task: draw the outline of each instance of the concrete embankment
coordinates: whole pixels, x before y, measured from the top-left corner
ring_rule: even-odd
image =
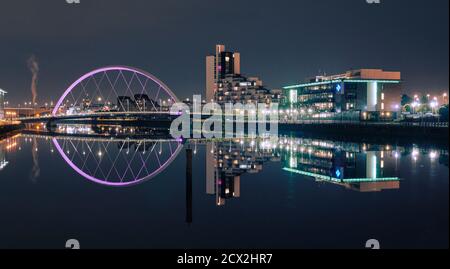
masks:
[[[24,127],[24,125],[19,123],[0,123],[0,135],[5,135],[11,132],[17,131],[23,129]]]
[[[378,124],[370,123],[366,124],[358,123],[309,123],[305,124],[279,124],[279,133],[296,133],[305,136],[309,136],[349,140],[356,139],[363,141],[371,141],[397,143],[405,142],[424,143],[448,144],[449,133],[448,126],[443,124],[418,125],[410,124]]]

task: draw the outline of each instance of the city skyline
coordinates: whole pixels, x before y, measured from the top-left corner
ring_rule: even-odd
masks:
[[[208,267],[212,265],[298,263],[301,250],[366,249],[370,254],[385,249],[448,249],[449,177],[449,0],[443,0],[221,0],[2,0],[0,4],[0,195],[1,202],[0,249],[76,249],[146,250],[146,263],[189,264]]]
[[[8,92],[8,100],[12,103],[23,103],[24,96],[31,100],[31,83],[32,75],[27,65],[28,58],[34,54],[40,65],[38,85],[38,103],[46,102],[59,95],[79,76],[96,67],[115,64],[132,65],[148,70],[165,81],[180,99],[205,91],[204,58],[214,52],[210,49],[217,44],[226,44],[230,49],[241,52],[243,74],[259,76],[270,89],[279,89],[286,85],[299,83],[306,78],[324,73],[331,74],[345,70],[361,68],[378,68],[402,71],[404,83],[403,91],[411,94],[423,92],[439,95],[448,90],[448,38],[441,38],[448,35],[448,1],[437,0],[425,3],[421,1],[406,1],[384,2],[379,6],[369,5],[361,0],[340,1],[307,1],[298,3],[283,1],[275,8],[271,8],[268,1],[259,2],[258,6],[241,3],[234,19],[226,22],[212,20],[212,17],[224,16],[232,11],[233,1],[228,5],[214,9],[219,4],[200,1],[193,1],[189,3],[148,3],[141,1],[130,1],[127,5],[130,13],[143,14],[148,10],[151,15],[130,17],[120,11],[121,4],[116,1],[85,3],[73,7],[64,2],[36,4],[32,1],[25,1],[32,8],[18,12],[22,5],[16,3],[0,4],[1,8],[5,13],[0,18],[1,25],[14,25],[0,28],[0,34],[6,38],[0,45],[0,58],[9,65],[1,65],[0,87]],[[304,23],[313,16],[306,13],[312,10],[321,10],[323,22],[316,24]],[[367,21],[350,24],[352,13],[367,16]],[[169,11],[173,15],[165,17],[156,15],[157,11]],[[54,11],[44,18],[40,16],[46,9]],[[333,25],[342,31],[332,31],[325,25]],[[408,14],[401,13],[403,5],[408,5]],[[211,25],[202,25],[203,20],[210,18]],[[373,20],[382,15],[384,19],[374,24]],[[71,22],[70,18],[75,16],[84,18]],[[96,21],[96,14],[105,19],[101,22]],[[299,16],[299,10],[305,11],[305,16]],[[24,14],[21,18],[8,14]],[[253,9],[257,12],[244,12]]]

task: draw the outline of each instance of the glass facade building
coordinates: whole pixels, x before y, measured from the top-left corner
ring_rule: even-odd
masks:
[[[388,119],[394,117],[395,112],[388,110],[385,104],[385,96],[384,91],[388,90],[390,84],[401,84],[400,72],[388,72],[377,69],[363,69],[359,70],[348,71],[343,74],[331,76],[317,76],[302,84],[283,87],[284,97],[281,106],[284,110],[285,116],[297,118],[307,117],[324,117],[326,118],[339,117],[343,115],[348,115],[352,118],[368,120],[373,119],[379,119],[383,118]]]
[[[5,106],[5,98],[6,92],[1,89],[0,90],[0,119],[4,119],[5,118],[5,114],[4,110]]]

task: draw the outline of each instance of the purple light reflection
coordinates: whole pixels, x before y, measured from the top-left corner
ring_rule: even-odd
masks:
[[[82,170],[75,164],[74,164],[66,154],[58,142],[56,138],[53,138],[52,141],[55,147],[66,162],[73,169],[79,174],[85,178],[95,183],[108,186],[115,187],[124,187],[136,185],[144,182],[149,180],[157,175],[167,168],[175,159],[183,147],[181,143],[178,142],[177,148],[166,162],[165,162],[157,169],[150,174],[142,178],[136,178],[132,180],[125,182],[109,182],[108,179],[100,179],[88,174]]]
[[[176,140],[177,146],[176,150],[171,154],[169,159],[163,163],[159,163],[159,168],[148,175],[144,177],[131,179],[127,181],[115,182],[109,182],[107,178],[103,179],[100,179],[88,174],[77,166],[65,153],[55,137],[52,141],[56,148],[63,158],[69,165],[73,169],[80,175],[89,180],[98,184],[116,187],[124,187],[138,184],[148,180],[156,176],[169,166],[171,162],[175,159],[183,147],[181,143],[183,141]],[[59,109],[68,95],[79,85],[85,80],[99,73],[111,71],[126,71],[141,75],[159,85],[158,94],[161,87],[169,96],[169,102],[178,102],[178,99],[168,86],[154,76],[147,72],[136,68],[124,66],[108,66],[110,67],[105,67],[94,70],[84,75],[77,80],[65,91],[56,104],[52,112],[52,116],[57,116]]]

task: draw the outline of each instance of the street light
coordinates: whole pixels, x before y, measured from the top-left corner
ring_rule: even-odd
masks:
[[[416,112],[416,107],[419,105],[417,101],[414,101],[411,105],[413,109],[413,114],[417,113]]]
[[[431,151],[429,154],[430,159],[433,160],[437,158],[438,154],[436,151]]]
[[[438,104],[437,100],[434,100],[434,101],[430,103],[430,107],[432,108],[432,113],[434,113],[435,115],[436,111],[437,106],[438,108]]]

